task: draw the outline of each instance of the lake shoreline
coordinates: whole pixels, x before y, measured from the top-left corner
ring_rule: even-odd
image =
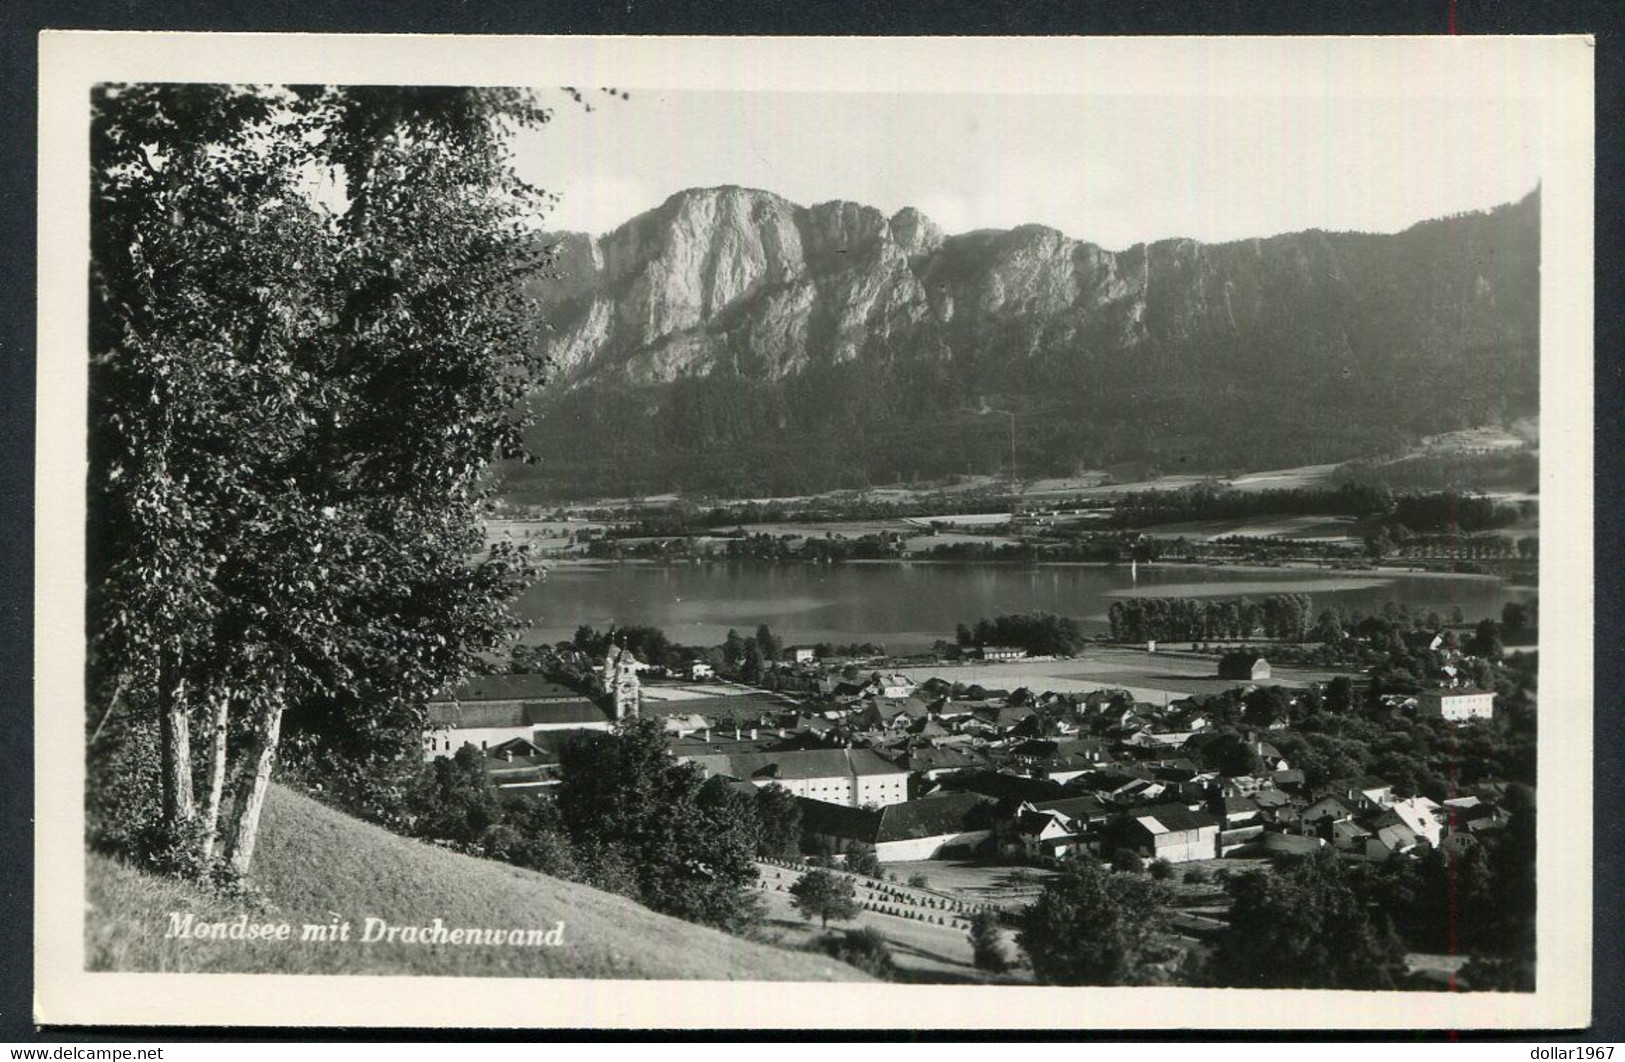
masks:
[[[846,567],[934,566],[980,568],[1040,568],[1129,569],[1129,565],[1116,562],[1049,560],[1034,561],[987,559],[887,558],[849,559],[822,564],[795,559],[733,558],[700,558],[677,560],[646,558],[567,558],[543,558],[542,563],[547,569],[585,570],[633,567],[691,569],[719,565],[747,565],[767,567]],[[1451,572],[1409,567],[1341,568],[1303,562],[1284,562],[1280,564],[1230,563],[1207,561],[1161,561],[1143,563],[1138,570],[1144,573],[1179,571],[1232,571],[1242,573],[1310,572],[1377,583],[1396,577],[1505,582],[1509,588],[1539,590],[1535,584],[1510,582],[1515,577],[1484,573]]]

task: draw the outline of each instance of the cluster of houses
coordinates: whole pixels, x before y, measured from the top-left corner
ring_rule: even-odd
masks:
[[[1045,861],[1080,850],[1107,858],[1122,850],[1175,863],[1240,855],[1304,854],[1328,847],[1353,858],[1378,861],[1435,848],[1466,848],[1479,832],[1505,825],[1494,786],[1439,803],[1422,796],[1396,797],[1389,782],[1371,777],[1338,779],[1311,786],[1268,739],[1285,720],[1234,730],[1216,728],[1195,699],[1154,706],[1115,690],[1068,694],[957,687],[937,678],[919,684],[900,674],[823,678],[815,698],[708,696],[692,687],[678,687],[666,700],[657,681],[643,682],[632,654],[614,648],[599,669],[599,688],[590,696],[536,674],[482,677],[431,703],[424,758],[448,755],[467,744],[482,750],[493,779],[503,788],[542,789],[556,783],[559,747],[576,732],[609,730],[614,720],[639,713],[661,716],[677,759],[745,787],[781,786],[799,801],[807,851],[834,854],[858,845],[871,846],[883,862],[978,856]],[[1493,693],[1446,687],[1413,698],[1413,710],[1457,722],[1492,714]],[[1248,678],[1258,675],[1261,658],[1245,662]]]

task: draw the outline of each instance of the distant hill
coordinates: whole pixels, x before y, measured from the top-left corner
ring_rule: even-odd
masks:
[[[564,946],[553,948],[388,944],[251,943],[163,939],[169,911],[194,912],[201,921],[229,920],[243,909],[174,879],[153,876],[106,856],[92,855],[87,864],[86,956],[89,970],[288,973],[832,981],[867,979],[853,968],[819,956],[774,948],[660,915],[620,897],[495,862],[467,857],[389,833],[275,785],[270,792],[256,858],[255,882],[275,911],[263,920],[327,924],[335,911],[359,925],[367,914],[397,925],[425,925],[438,916],[450,926],[489,928],[548,928],[561,919],[566,923]]]
[[[977,411],[1006,408],[1017,414],[1017,466],[1022,475],[1051,475],[1133,461],[1171,472],[1293,466],[1395,450],[1418,436],[1531,415],[1538,406],[1539,195],[1486,212],[1428,221],[1391,235],[1313,231],[1213,245],[1173,239],[1114,253],[1037,225],[948,236],[912,208],[890,216],[845,201],[802,207],[767,192],[726,187],[685,191],[601,238],[558,234],[557,276],[534,285],[551,328],[544,345],[558,372],[536,401],[542,420],[532,439],[544,460],[509,477],[511,493],[540,496],[700,490],[746,494],[791,492],[1007,469],[1009,421]]]

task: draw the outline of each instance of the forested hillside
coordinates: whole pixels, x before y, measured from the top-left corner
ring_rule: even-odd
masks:
[[[519,496],[593,495],[680,489],[739,494],[782,493],[1006,470],[1010,421],[990,408],[1017,414],[1016,463],[1022,475],[1056,474],[1134,460],[1171,473],[1325,462],[1391,451],[1417,436],[1532,414],[1538,399],[1539,192],[1493,211],[1424,222],[1396,235],[1308,232],[1216,245],[1178,239],[1111,252],[1038,226],[946,236],[915,210],[892,216],[847,202],[803,208],[764,192],[724,188],[685,192],[600,239],[558,236],[557,281],[539,290],[551,328],[545,341],[560,386],[549,388],[531,437],[542,462],[511,472],[508,491]]]

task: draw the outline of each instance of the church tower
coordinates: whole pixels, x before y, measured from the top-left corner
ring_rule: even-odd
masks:
[[[604,669],[604,692],[613,698],[615,721],[638,717],[641,701],[641,685],[638,676],[638,663],[636,657],[629,649],[611,645],[607,652]]]

